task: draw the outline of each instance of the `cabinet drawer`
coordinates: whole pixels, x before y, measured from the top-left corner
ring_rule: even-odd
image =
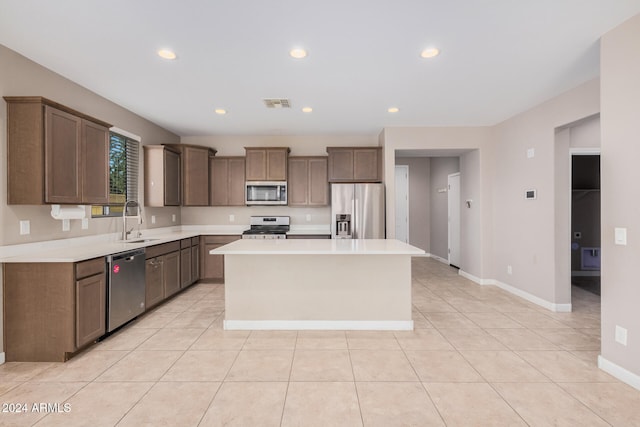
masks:
[[[185,238],[187,239],[182,239],[180,242],[180,248],[182,249],[189,248],[191,245],[191,239],[189,238]]]
[[[76,279],[80,279],[94,275],[101,274],[105,272],[105,259],[102,257],[93,259],[76,263],[75,266],[75,271]]]
[[[203,240],[203,244],[223,244],[230,243],[237,240],[241,238],[241,236],[235,235],[211,235],[207,236],[201,236]]]
[[[146,256],[146,259],[154,258],[155,257],[172,252],[179,251],[180,249],[180,241],[176,241],[158,245],[156,245],[147,247],[145,252]]]
[[[200,238],[199,236],[195,236],[197,237],[192,237],[191,240],[191,244],[192,246],[197,245],[199,244]]]

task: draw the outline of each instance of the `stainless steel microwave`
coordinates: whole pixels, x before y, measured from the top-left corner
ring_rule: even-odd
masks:
[[[247,181],[245,187],[245,199],[246,205],[287,205],[287,182],[283,181]]]

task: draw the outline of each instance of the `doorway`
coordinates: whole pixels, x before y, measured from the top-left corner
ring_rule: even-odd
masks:
[[[448,188],[447,186],[448,202],[448,260],[450,265],[459,269],[460,263],[460,173],[455,173],[448,175]]]
[[[586,154],[572,151],[571,162],[571,284],[594,294],[600,295],[601,287],[600,265],[601,255],[600,192],[600,155],[592,153]]]
[[[396,220],[395,225],[395,238],[405,243],[409,243],[409,183],[408,179],[409,167],[408,165],[395,165],[395,193],[396,197],[395,202],[395,216]]]

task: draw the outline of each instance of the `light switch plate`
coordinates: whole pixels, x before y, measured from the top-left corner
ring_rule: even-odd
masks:
[[[530,148],[528,149],[527,150],[527,158],[533,158],[535,155],[535,150],[534,148]]]
[[[87,218],[83,218],[81,222],[81,228],[86,230],[87,229],[89,228],[89,219]]]
[[[627,329],[620,326],[616,325],[615,330],[615,341],[619,343],[626,346],[627,344]]]
[[[307,214],[306,217],[306,221],[309,222],[310,222],[312,218],[311,219],[311,214]]]
[[[234,214],[230,214],[229,217],[229,222],[234,222],[235,220],[235,216]]]
[[[618,245],[627,245],[627,229],[625,228],[615,228],[614,230],[614,234],[615,244]]]
[[[69,231],[70,229],[70,220],[68,219],[63,219],[62,222],[62,231]]]
[[[28,220],[21,220],[20,223],[20,235],[29,235],[30,233],[30,221]]]
[[[172,214],[172,222],[176,222],[176,215],[174,214]]]
[[[156,217],[155,215],[151,215],[151,223],[154,224],[156,223]]]

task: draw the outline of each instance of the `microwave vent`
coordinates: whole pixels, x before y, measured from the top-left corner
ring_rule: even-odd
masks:
[[[291,108],[291,104],[289,99],[277,98],[272,98],[268,99],[263,99],[264,104],[268,108]]]

